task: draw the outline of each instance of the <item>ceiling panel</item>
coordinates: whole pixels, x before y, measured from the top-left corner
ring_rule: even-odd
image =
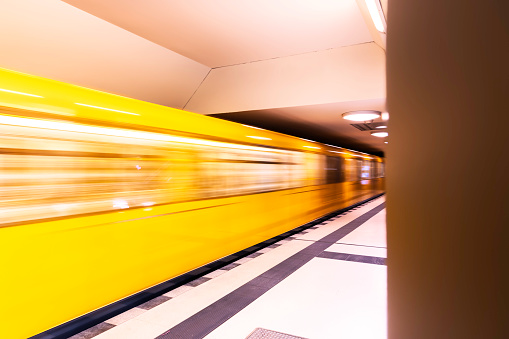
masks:
[[[368,42],[373,40],[355,0],[213,0],[82,0],[64,0],[74,6],[178,53],[210,67],[218,67],[274,58]]]
[[[0,67],[27,73],[138,99],[172,107],[182,108],[208,73],[210,68],[122,29],[58,0],[2,0],[0,14],[0,47]]]
[[[358,45],[343,47],[293,56],[213,69],[185,107],[186,110],[204,114],[236,112],[297,106],[305,106],[329,103],[346,102],[381,98],[385,97],[385,52],[373,42]]]

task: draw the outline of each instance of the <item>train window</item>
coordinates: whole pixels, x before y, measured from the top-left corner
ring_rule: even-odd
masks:
[[[385,163],[381,162],[378,163],[379,167],[379,177],[385,177]]]
[[[353,181],[352,179],[353,173],[352,175],[354,163],[353,165],[353,159],[347,158],[349,159],[345,159],[345,181]]]
[[[317,154],[213,142],[197,139],[195,143],[178,142],[179,138],[163,134],[96,127],[91,133],[86,129],[74,128],[59,130],[34,127],[0,125],[0,146],[4,151],[0,155],[0,224],[115,210],[133,207],[143,207],[181,201],[270,191],[323,183],[326,179],[323,172],[326,157]]]
[[[326,182],[327,184],[338,183],[342,181],[343,181],[343,173],[342,158],[327,156],[326,159],[325,173],[326,178]]]
[[[197,150],[203,154],[200,161],[200,170],[198,174],[201,182],[201,189],[204,197],[213,196],[219,196],[235,194],[245,194],[283,189],[289,187],[288,168],[294,164],[288,162],[288,152],[268,149],[256,152],[251,151],[245,152],[240,151],[228,152],[222,152],[219,157],[216,156],[207,149]]]
[[[366,160],[362,160],[361,167],[361,174],[360,176],[362,180],[369,179],[371,178],[371,170],[370,161]]]
[[[306,170],[304,165],[305,161],[305,153],[293,152],[291,154],[291,161],[292,165],[288,166],[288,172],[290,180],[289,187],[298,187],[306,185],[305,179],[306,175]]]
[[[363,165],[361,160],[359,159],[346,159],[346,167],[345,165],[346,173],[346,177],[348,182],[357,181],[361,180],[362,176],[362,167]]]
[[[325,165],[325,156],[309,152],[305,152],[303,156],[303,161],[302,166],[304,171],[301,175],[304,180],[300,186],[319,185],[325,183],[325,178],[323,168]]]

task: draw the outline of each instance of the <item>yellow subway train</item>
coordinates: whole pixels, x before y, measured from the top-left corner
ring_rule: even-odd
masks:
[[[1,279],[0,338],[27,338],[184,273],[287,231],[324,215],[381,193],[384,189],[384,161],[378,157],[256,128],[7,70],[0,69],[0,255]]]

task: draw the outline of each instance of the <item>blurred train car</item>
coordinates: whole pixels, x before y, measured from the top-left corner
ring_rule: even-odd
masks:
[[[264,130],[7,70],[0,70],[0,259],[3,276],[0,283],[2,298],[0,338],[26,338],[225,256],[253,245],[331,212],[381,193],[384,187],[384,164],[381,158]]]

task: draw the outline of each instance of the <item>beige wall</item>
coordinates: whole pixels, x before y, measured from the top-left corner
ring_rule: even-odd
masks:
[[[0,11],[0,67],[54,79],[156,103],[178,108],[183,107],[209,71],[208,67],[191,60],[84,12],[58,0],[2,0]]]
[[[509,39],[508,2],[489,0],[408,1],[404,0],[391,0],[388,15],[389,20],[387,48],[388,106],[390,113],[390,136],[387,153],[387,202],[389,339],[486,338],[509,338],[509,274],[509,176],[507,110]]]
[[[186,106],[186,110],[206,114],[319,104],[354,101],[385,98],[385,53],[375,42],[298,55],[218,68],[214,68]]]

